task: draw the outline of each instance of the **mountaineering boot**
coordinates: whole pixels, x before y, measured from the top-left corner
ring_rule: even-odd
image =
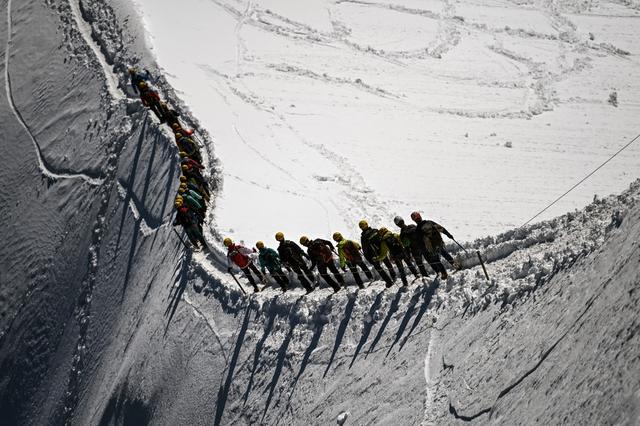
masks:
[[[441,276],[442,279],[444,280],[448,279],[448,275],[446,271],[442,271]]]
[[[365,289],[365,287],[363,283],[358,283],[358,288],[362,290],[363,289]]]

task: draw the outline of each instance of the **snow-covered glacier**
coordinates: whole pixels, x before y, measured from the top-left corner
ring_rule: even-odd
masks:
[[[192,424],[637,424],[640,420],[638,314],[640,274],[640,183],[637,179],[638,146],[632,146],[541,222],[515,228],[632,138],[637,121],[639,5],[635,3],[507,2],[287,2],[131,2],[94,0],[3,0],[0,114],[3,153],[0,166],[0,423],[97,425]],[[299,287],[284,294],[273,288],[247,298],[225,272],[219,237],[270,238],[275,231],[324,235],[338,227],[349,231],[362,216],[384,224],[416,207],[437,215],[457,235],[476,238],[466,248],[483,253],[491,279],[486,281],[476,258],[449,247],[467,267],[446,280],[426,279],[387,290],[380,281],[359,292],[353,287],[332,296],[327,288],[305,296]],[[151,69],[164,98],[183,112],[183,119],[198,131],[214,196],[206,233],[215,253],[188,252],[172,231],[173,203],[179,171],[173,136],[148,113],[127,86],[126,67],[137,62]]]
[[[217,202],[215,221],[220,232],[248,243],[273,238],[273,233],[329,235],[338,230],[349,236],[361,218],[387,224],[396,213],[405,216],[413,210],[423,210],[465,240],[495,234],[522,224],[638,134],[639,90],[637,41],[640,16],[636,2],[528,1],[372,0],[318,0],[299,2],[284,0],[186,0],[176,9],[171,0],[137,0],[157,63],[206,129],[214,135],[215,149],[221,161],[224,184]],[[623,191],[640,165],[640,147],[635,145],[542,216],[547,219],[588,204],[594,196]],[[187,25],[176,24],[176,14],[189,20]],[[617,107],[608,102],[615,92]]]

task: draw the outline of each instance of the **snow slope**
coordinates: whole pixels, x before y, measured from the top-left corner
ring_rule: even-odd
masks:
[[[295,239],[304,234],[326,236],[338,230],[351,236],[362,217],[378,225],[389,224],[394,215],[422,209],[464,239],[478,238],[521,225],[640,132],[638,125],[640,87],[637,37],[640,27],[638,3],[558,1],[543,2],[412,0],[319,0],[300,2],[277,0],[186,0],[177,9],[170,0],[137,0],[159,64],[206,129],[215,136],[215,147],[223,168],[224,185],[214,214],[218,231],[251,244],[258,240],[271,241],[278,230]],[[640,167],[640,148],[637,144],[542,216],[547,219],[588,204],[594,196],[623,190]],[[175,13],[188,18],[188,25],[176,25]],[[607,102],[614,90],[619,101],[616,108]]]
[[[126,65],[140,60],[156,71],[129,3],[96,0],[2,1],[0,6],[8,19],[0,20],[1,72],[5,89],[0,96],[0,124],[4,133],[0,166],[0,316],[0,413],[3,424],[145,425],[206,424],[412,424],[503,423],[638,423],[638,307],[640,180],[620,195],[595,200],[585,209],[527,227],[476,240],[468,247],[483,251],[492,281],[485,281],[475,258],[461,258],[467,267],[447,281],[421,280],[407,289],[385,289],[379,281],[359,293],[352,288],[333,296],[324,288],[304,298],[299,287],[284,295],[272,288],[247,299],[219,268],[219,255],[186,252],[171,230],[171,201],[177,178],[176,154],[171,137],[126,89]],[[186,111],[171,87],[162,78],[158,83],[164,98]],[[212,149],[205,155],[213,184],[221,175]],[[199,132],[207,147],[215,146],[206,132]],[[193,115],[184,114],[189,124],[199,127]]]

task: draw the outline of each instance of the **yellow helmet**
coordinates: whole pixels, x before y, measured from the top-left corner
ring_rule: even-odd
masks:
[[[388,229],[384,227],[382,227],[378,229],[378,233],[381,235],[383,235],[387,233],[388,231]]]
[[[175,138],[178,139],[182,138],[182,134],[180,133],[175,133]]]
[[[227,237],[223,240],[224,247],[228,247],[232,245],[232,241],[231,238]]]
[[[188,155],[187,153],[183,151],[179,151],[179,156],[182,157],[187,157]]]
[[[309,243],[309,238],[306,236],[302,236],[299,241],[300,241],[300,244],[307,246]]]
[[[180,177],[180,181],[184,183],[188,181],[187,180],[186,176],[182,175]]]
[[[143,89],[147,88],[147,83],[146,83],[143,81],[142,81],[138,83],[138,88]]]
[[[259,250],[264,248],[264,242],[262,241],[258,241],[256,244],[256,248],[260,249]]]
[[[343,240],[343,237],[341,233],[339,232],[335,232],[333,235],[333,240],[337,242],[339,242]]]
[[[278,241],[283,241],[284,239],[284,234],[281,232],[277,232],[275,235],[275,239]]]
[[[363,220],[360,221],[358,225],[361,230],[364,230],[368,228],[369,226],[367,221],[363,219]]]
[[[189,166],[186,164],[182,164],[181,167],[182,170],[185,171],[189,170]]]
[[[176,208],[178,208],[182,206],[183,205],[183,201],[180,199],[176,199],[174,204]]]

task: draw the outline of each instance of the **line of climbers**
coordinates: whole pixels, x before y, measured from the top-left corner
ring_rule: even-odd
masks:
[[[210,197],[210,190],[207,182],[201,173],[203,169],[200,148],[193,138],[193,130],[184,128],[181,123],[179,112],[169,107],[166,102],[162,101],[158,93],[151,85],[152,76],[147,69],[141,71],[135,67],[129,67],[130,83],[135,93],[139,94],[143,105],[152,110],[161,123],[166,123],[174,133],[175,141],[179,151],[181,173],[179,186],[173,203],[177,211],[174,226],[182,225],[191,243],[195,248],[208,248],[203,235],[202,225],[205,217]]]
[[[266,282],[266,269],[283,290],[287,291],[290,281],[282,267],[294,273],[308,294],[314,290],[315,276],[313,271],[316,267],[319,274],[336,292],[346,285],[342,274],[335,263],[334,254],[338,255],[340,270],[345,271],[349,268],[359,289],[365,288],[358,269],[371,281],[374,277],[365,259],[385,282],[387,287],[391,287],[396,279],[394,262],[404,286],[408,285],[404,264],[416,278],[429,276],[422,259],[444,280],[449,276],[439,257],[443,256],[456,271],[461,267],[445,249],[441,233],[453,239],[452,235],[442,226],[430,220],[423,220],[419,212],[410,214],[416,225],[406,225],[401,217],[395,217],[394,222],[400,229],[400,234],[395,234],[385,228],[376,229],[369,226],[366,220],[360,221],[361,243],[345,239],[339,231],[332,234],[337,247],[329,241],[319,238],[312,240],[305,236],[300,237],[300,244],[307,248],[306,253],[297,243],[285,239],[283,233],[279,232],[274,236],[279,243],[277,251],[267,247],[259,240],[253,250],[234,243],[230,238],[225,238],[224,243],[228,250],[229,272],[232,264],[238,266],[244,273],[256,292],[260,291],[258,281]],[[192,138],[194,130],[183,128],[177,111],[168,107],[151,85],[152,76],[149,71],[131,67],[129,71],[131,85],[135,93],[139,94],[143,105],[152,110],[161,123],[165,123],[172,129],[179,152],[181,173],[180,182],[174,203],[177,213],[173,226],[182,225],[191,243],[196,249],[208,247],[203,235],[202,227],[210,197],[209,185],[201,173],[203,169],[200,148]],[[256,267],[254,256],[257,248],[260,268]]]
[[[260,291],[259,282],[266,283],[266,274],[267,270],[285,293],[288,289],[290,281],[283,269],[296,274],[299,281],[309,295],[314,290],[315,276],[313,271],[316,267],[319,274],[336,293],[346,285],[343,275],[336,265],[334,254],[338,256],[340,269],[344,272],[349,269],[359,289],[365,288],[359,268],[370,282],[374,278],[367,262],[385,282],[387,288],[392,287],[397,276],[394,267],[394,263],[405,287],[409,285],[405,269],[405,265],[416,278],[429,276],[423,260],[443,279],[448,279],[447,271],[441,260],[441,255],[456,270],[461,269],[461,264],[450,255],[445,248],[441,233],[453,240],[453,236],[442,226],[432,220],[424,220],[419,212],[412,212],[411,219],[416,223],[407,225],[401,217],[396,216],[393,221],[400,230],[398,235],[383,227],[378,229],[370,227],[366,220],[360,220],[359,225],[361,232],[360,243],[344,238],[340,232],[333,233],[333,239],[337,244],[337,248],[332,242],[319,238],[311,239],[303,235],[298,242],[306,248],[306,252],[296,243],[285,238],[281,231],[274,236],[279,245],[276,250],[266,247],[263,241],[258,241],[253,249],[236,244],[229,238],[224,238],[224,244],[227,248],[228,272],[232,273],[233,264],[240,268],[256,292]],[[255,259],[256,248],[258,255],[257,263]]]

